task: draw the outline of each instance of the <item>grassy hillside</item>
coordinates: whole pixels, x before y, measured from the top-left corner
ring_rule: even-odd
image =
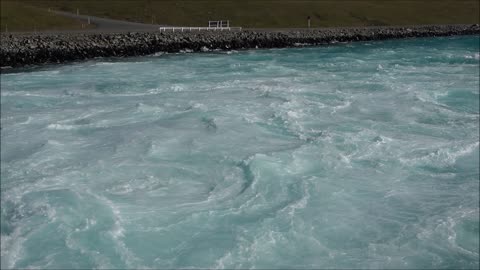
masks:
[[[140,22],[187,26],[204,26],[208,20],[228,19],[236,26],[265,28],[272,27],[305,27],[307,15],[312,17],[312,27],[337,26],[392,25],[458,23],[480,23],[480,0],[41,0],[37,1],[17,0],[30,5],[45,8],[53,8],[73,12],[79,9],[79,13]],[[8,1],[14,0],[1,0],[2,3]],[[2,14],[2,25],[4,19]]]
[[[25,5],[24,3],[15,1],[7,1],[1,0],[0,3],[1,10],[0,25],[2,32],[9,31],[25,31],[29,32],[47,30],[82,29],[82,22],[75,20],[52,14],[42,8],[38,8],[30,5]]]

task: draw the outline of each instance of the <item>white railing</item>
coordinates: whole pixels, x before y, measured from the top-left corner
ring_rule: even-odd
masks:
[[[230,25],[229,20],[221,20],[219,21],[209,21],[208,24],[209,27],[230,27]]]
[[[203,31],[207,30],[212,31],[241,31],[242,29],[242,27],[159,27],[159,30],[160,32],[171,31],[173,32],[178,31],[182,32],[187,31]]]

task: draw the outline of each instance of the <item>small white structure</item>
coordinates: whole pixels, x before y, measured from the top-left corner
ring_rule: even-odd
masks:
[[[220,21],[209,21],[208,23],[208,27],[215,28],[226,28],[230,27],[229,22],[229,20],[224,21],[222,20]]]
[[[208,23],[208,27],[159,27],[160,32],[171,31],[173,32],[178,31],[182,31],[180,32],[189,31],[200,31],[204,30],[223,31],[241,31],[243,27],[230,27],[230,23],[229,20],[223,20],[219,21],[209,21]]]

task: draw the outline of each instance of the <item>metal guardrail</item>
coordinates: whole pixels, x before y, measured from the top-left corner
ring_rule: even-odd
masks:
[[[241,31],[242,29],[242,27],[159,27],[159,31],[161,32],[172,31],[172,32],[179,31],[183,32],[186,31],[207,31],[205,30],[212,31]]]

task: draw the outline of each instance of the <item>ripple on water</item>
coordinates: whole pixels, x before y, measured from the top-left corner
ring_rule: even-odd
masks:
[[[319,47],[166,56],[162,55],[110,62],[102,60],[1,75],[1,157],[1,256],[2,268],[383,268],[478,268],[479,194],[479,119],[478,36],[466,37],[399,40]]]

